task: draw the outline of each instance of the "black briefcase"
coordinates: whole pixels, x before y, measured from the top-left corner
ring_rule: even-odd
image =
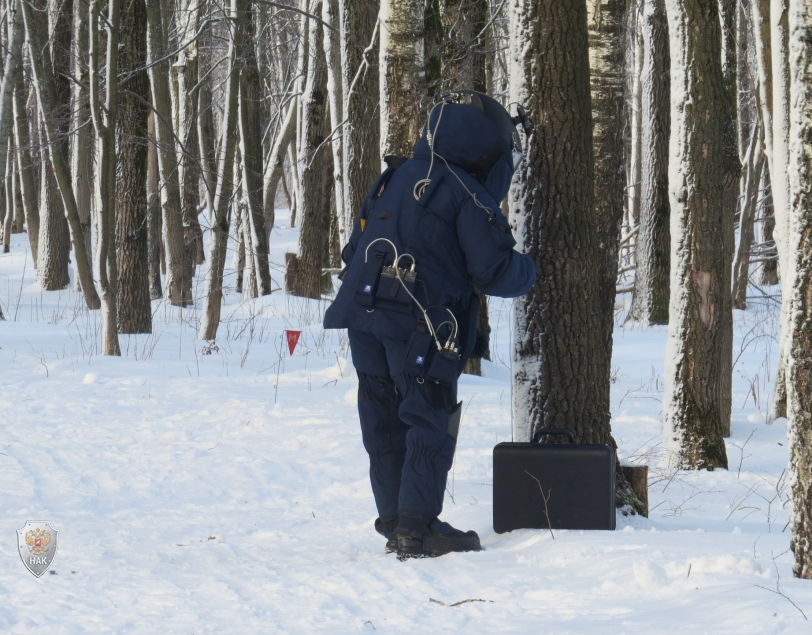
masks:
[[[536,438],[566,435],[570,444],[546,443],[500,443],[495,446],[493,456],[493,524],[495,532],[500,533],[522,528],[614,530],[616,523],[615,500],[615,480],[616,460],[614,448],[607,445],[575,444],[572,431],[560,429],[546,429],[537,434]]]

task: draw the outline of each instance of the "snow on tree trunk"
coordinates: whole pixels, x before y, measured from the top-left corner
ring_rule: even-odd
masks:
[[[794,555],[793,573],[798,578],[812,579],[812,168],[812,44],[812,9],[807,1],[789,0],[790,98],[790,140],[789,185],[792,204],[788,239],[792,252],[796,254],[795,280],[791,298],[784,299],[792,308],[787,364],[788,394],[787,404],[790,463],[789,467],[791,544]]]
[[[671,284],[670,315],[665,365],[664,432],[666,447],[672,451],[671,464],[688,469],[728,467],[723,435],[730,416],[729,380],[724,382],[722,374],[730,371],[730,361],[725,359],[731,345],[725,339],[732,337],[723,313],[730,304],[730,263],[733,255],[727,248],[724,223],[728,222],[723,197],[725,147],[724,112],[725,88],[720,55],[722,40],[717,4],[695,0],[668,0],[666,5],[669,22],[672,102],[669,168],[669,181],[671,216]]]
[[[648,0],[645,4],[641,22],[644,45],[644,59],[641,78],[643,90],[641,100],[642,138],[642,171],[640,222],[636,245],[636,273],[634,294],[628,318],[646,324],[668,324],[670,291],[670,210],[668,194],[668,148],[670,128],[670,87],[669,78],[670,58],[667,20],[665,10],[665,0]]]
[[[587,0],[593,143],[595,161],[594,174],[594,199],[597,228],[597,271],[604,346],[607,377],[611,374],[610,370],[613,335],[620,227],[623,215],[625,191],[625,167],[623,129],[624,89],[624,54],[626,11],[626,0]]]
[[[642,131],[641,126],[642,102],[642,67],[644,56],[643,44],[640,23],[640,15],[644,0],[632,0],[627,21],[628,36],[627,40],[628,56],[627,62],[632,73],[629,84],[629,102],[628,107],[629,139],[627,210],[626,226],[631,230],[638,226],[640,218],[642,167]]]
[[[790,301],[795,279],[795,255],[789,238],[790,206],[791,202],[788,177],[790,132],[789,113],[789,83],[788,0],[772,0],[770,7],[773,110],[772,115],[772,156],[769,157],[775,221],[774,235],[781,273],[781,286],[782,304],[778,367],[773,401],[772,418],[786,417],[787,413],[786,367],[791,313],[792,309]]]
[[[537,429],[551,427],[572,429],[580,443],[610,443],[609,388],[597,276],[598,258],[593,184],[594,180],[586,5],[578,0],[511,0],[510,69],[511,100],[524,104],[535,123],[535,133],[527,143],[526,158],[516,175],[510,198],[511,219],[520,247],[536,261],[537,282],[527,295],[514,300],[513,366],[514,440],[527,441]]]
[[[338,226],[342,235],[349,235],[352,225],[344,208],[344,180],[343,169],[344,139],[342,134],[344,115],[344,99],[343,94],[346,89],[342,80],[342,51],[340,43],[340,8],[338,0],[322,0],[321,13],[323,22],[331,27],[323,26],[322,31],[327,77],[327,95],[329,116],[330,136],[329,144],[332,153],[334,169],[332,174],[334,194],[333,198]]]
[[[426,87],[423,28],[424,22],[424,0],[382,0],[380,14],[380,129],[381,157],[392,155],[409,157],[420,136],[420,126],[424,118]]]
[[[152,322],[149,281],[147,173],[148,153],[147,121],[148,117],[149,79],[146,71],[142,70],[146,64],[146,6],[143,0],[122,0],[120,73],[127,79],[121,82],[117,118],[119,157],[118,176],[116,184],[116,249],[118,253],[118,321],[120,333],[152,333]]]

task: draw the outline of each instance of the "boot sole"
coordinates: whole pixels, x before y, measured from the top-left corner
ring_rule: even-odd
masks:
[[[429,536],[421,540],[406,536],[399,535],[397,539],[397,553],[400,560],[415,558],[437,557],[454,552],[462,552],[481,551],[482,547],[478,536],[475,534],[462,536]]]

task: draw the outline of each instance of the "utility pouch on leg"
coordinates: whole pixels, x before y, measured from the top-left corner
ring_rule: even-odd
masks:
[[[443,349],[442,351],[432,350],[426,371],[426,377],[448,384],[452,384],[458,379],[460,368],[460,354]]]
[[[407,352],[402,364],[402,371],[422,377],[426,369],[429,353],[432,343],[432,336],[426,331],[422,332],[416,331],[411,334],[407,347]]]
[[[369,258],[363,265],[359,279],[358,287],[356,290],[355,298],[357,303],[363,306],[374,307],[375,303],[376,290],[379,283],[380,275],[388,252],[385,250],[375,252],[374,257]]]

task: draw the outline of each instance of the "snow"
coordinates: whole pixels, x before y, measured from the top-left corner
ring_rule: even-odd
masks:
[[[358,633],[695,633],[807,633],[812,612],[812,582],[792,579],[786,504],[786,421],[766,424],[777,353],[777,310],[764,305],[736,315],[733,423],[727,447],[731,470],[693,473],[662,467],[661,407],[666,329],[617,328],[614,348],[612,398],[613,428],[623,460],[649,463],[651,519],[619,517],[616,532],[522,530],[497,536],[492,530],[491,453],[496,442],[510,440],[510,301],[491,302],[494,361],[484,363],[484,377],[462,377],[463,423],[442,517],[456,526],[479,531],[485,552],[403,562],[383,553],[384,540],[373,531],[375,512],[355,408],[357,384],[343,333],[320,329],[325,303],[287,297],[281,291],[245,304],[233,290],[228,292],[216,348],[196,339],[198,314],[154,302],[154,334],[121,337],[123,358],[100,357],[100,315],[86,312],[78,293],[41,291],[35,281],[25,235],[13,235],[11,254],[0,254],[0,300],[7,318],[0,330],[0,633]],[[22,565],[16,549],[16,530],[35,518],[48,520],[61,534],[52,574],[36,579]],[[297,236],[280,209],[272,238],[274,287],[281,283],[284,252],[295,250]],[[286,328],[303,330],[295,355],[289,357],[282,333]]]

